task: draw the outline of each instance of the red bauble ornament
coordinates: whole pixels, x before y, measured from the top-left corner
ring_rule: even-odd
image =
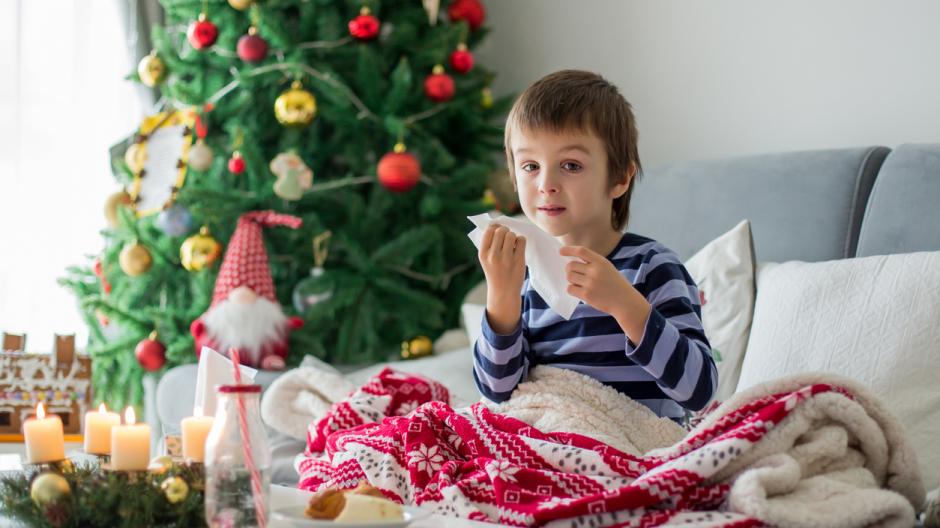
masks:
[[[433,101],[438,102],[443,102],[452,98],[455,92],[455,85],[453,79],[445,73],[441,65],[435,66],[432,74],[425,79],[424,88],[426,96]]]
[[[385,188],[393,192],[405,192],[413,188],[419,182],[421,171],[420,163],[412,153],[405,152],[405,144],[399,143],[395,145],[394,152],[387,153],[380,160],[377,167],[378,179]]]
[[[188,41],[194,49],[202,50],[211,46],[215,43],[218,37],[218,29],[216,25],[209,21],[204,13],[199,15],[199,19],[191,24],[188,29],[187,34]]]
[[[135,349],[135,355],[141,366],[148,372],[153,372],[158,370],[163,367],[166,361],[165,352],[165,346],[157,339],[156,332],[153,332],[148,338],[138,343]]]
[[[467,21],[471,29],[476,30],[482,26],[485,18],[485,10],[482,4],[477,0],[456,0],[448,7],[448,14],[451,21],[456,22],[463,20]]]
[[[375,16],[371,15],[369,8],[364,7],[360,10],[360,14],[348,23],[349,32],[355,38],[359,40],[365,41],[374,39],[378,36],[380,27],[380,22]]]
[[[268,49],[268,44],[264,39],[257,35],[256,28],[251,27],[246,35],[241,36],[237,44],[237,54],[243,61],[251,63],[261,62],[266,56]]]
[[[228,161],[228,170],[232,173],[237,175],[242,174],[245,170],[246,165],[244,159],[238,151],[235,151],[232,156]]]
[[[455,72],[463,74],[469,72],[474,67],[474,57],[465,44],[460,44],[455,51],[450,54],[449,61],[451,67]]]

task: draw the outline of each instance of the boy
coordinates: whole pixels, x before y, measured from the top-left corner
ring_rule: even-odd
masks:
[[[640,169],[635,122],[631,107],[614,86],[595,73],[567,70],[548,75],[522,93],[509,114],[504,135],[508,167],[526,217],[564,244],[560,254],[577,258],[566,266],[567,292],[583,301],[567,322],[554,312],[528,284],[524,258],[525,240],[503,226],[491,224],[482,238],[478,256],[487,280],[487,300],[482,335],[474,346],[474,376],[477,387],[486,398],[498,402],[506,400],[536,363],[571,369],[593,377],[652,409],[658,416],[681,420],[686,410],[697,411],[706,405],[717,388],[717,372],[702,325],[698,289],[674,252],[649,238],[622,232],[628,218],[633,184]]]

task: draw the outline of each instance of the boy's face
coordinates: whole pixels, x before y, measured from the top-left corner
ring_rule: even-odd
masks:
[[[627,190],[629,183],[625,182],[610,187],[608,181],[608,161],[605,146],[594,133],[573,131],[555,132],[544,130],[516,130],[511,135],[515,177],[521,206],[526,216],[545,231],[568,244],[584,245],[599,234],[613,231],[611,224],[612,201]]]

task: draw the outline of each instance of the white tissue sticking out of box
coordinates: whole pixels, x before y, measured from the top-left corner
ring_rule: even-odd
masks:
[[[486,213],[467,218],[477,227],[467,235],[479,250],[483,234],[490,223],[497,223],[509,228],[514,234],[526,237],[525,258],[529,273],[529,280],[532,287],[556,313],[566,320],[570,319],[580,300],[567,292],[568,283],[565,271],[566,264],[576,258],[559,255],[562,245],[557,239],[526,219],[502,216],[492,217]]]
[[[216,411],[216,396],[215,389],[217,385],[230,385],[235,383],[233,365],[231,360],[209,347],[202,347],[198,367],[196,385],[194,407],[200,407],[204,416],[214,416]],[[257,370],[240,364],[240,369],[243,382],[254,380]]]

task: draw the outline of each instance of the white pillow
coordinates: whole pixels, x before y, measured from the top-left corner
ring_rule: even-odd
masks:
[[[717,363],[719,382],[715,397],[719,401],[723,401],[733,394],[737,385],[750,331],[755,295],[755,273],[753,246],[749,220],[744,220],[729,231],[710,242],[684,264],[698,287],[705,301],[702,307],[702,323]]]
[[[940,382],[940,252],[923,252],[812,263],[788,262],[762,270],[748,348],[738,386],[738,391],[789,374],[817,371],[834,372],[857,380],[870,388],[903,423],[919,457],[928,490],[940,484]]]

